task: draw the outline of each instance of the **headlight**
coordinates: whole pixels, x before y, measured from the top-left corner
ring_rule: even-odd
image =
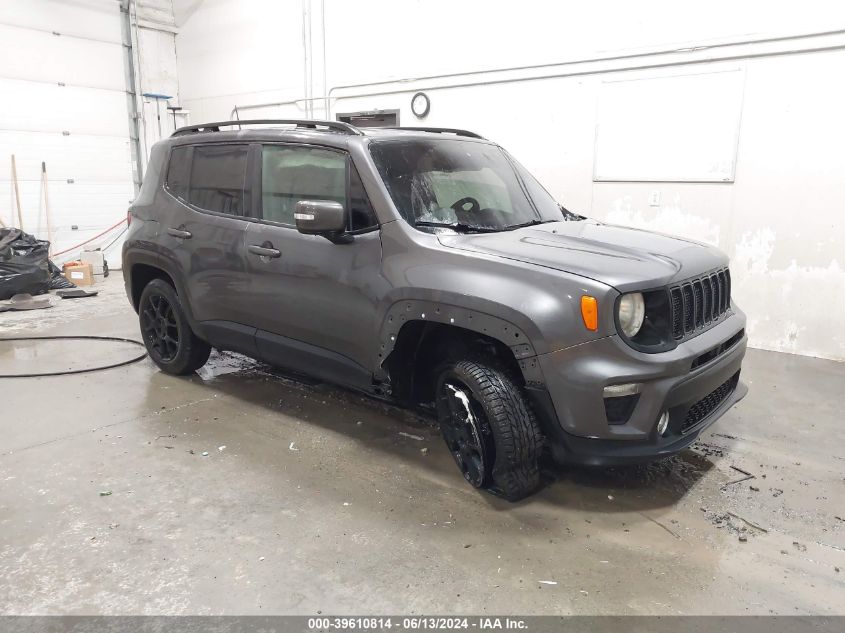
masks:
[[[633,338],[640,330],[643,323],[645,312],[645,302],[642,294],[640,292],[623,294],[618,304],[618,313],[617,315],[621,330],[629,338]]]

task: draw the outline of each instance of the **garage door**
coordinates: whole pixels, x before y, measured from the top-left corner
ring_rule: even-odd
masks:
[[[116,0],[77,0],[71,3],[52,0],[0,0],[0,197],[0,218],[7,225],[19,225],[11,177],[11,154],[15,154],[24,230],[47,240],[48,229],[41,177],[42,162],[46,165],[54,253],[62,252],[100,233],[124,219],[134,192],[120,9]],[[90,244],[103,247],[114,242],[108,252],[110,266],[119,267],[119,237],[125,225],[119,225]],[[79,248],[54,258],[59,262],[79,253]]]

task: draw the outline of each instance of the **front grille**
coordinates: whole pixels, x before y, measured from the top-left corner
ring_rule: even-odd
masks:
[[[726,400],[735,389],[738,383],[739,377],[739,371],[730,378],[705,397],[694,404],[688,411],[681,429],[682,433],[694,428],[708,416]]]
[[[730,308],[730,273],[727,268],[670,287],[672,332],[675,339],[681,339],[700,330],[720,319]]]

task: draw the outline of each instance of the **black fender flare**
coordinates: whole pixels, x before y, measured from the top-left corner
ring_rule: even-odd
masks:
[[[194,332],[201,336],[202,328],[194,318],[191,308],[190,298],[186,288],[180,276],[175,271],[175,267],[165,258],[154,252],[138,249],[127,249],[123,258],[123,264],[125,272],[127,289],[131,299],[131,290],[133,285],[132,272],[135,265],[144,265],[161,270],[171,279],[179,296],[184,299],[181,303],[190,325]]]
[[[394,349],[399,332],[406,323],[414,321],[431,322],[465,329],[495,339],[511,350],[522,372],[527,385],[540,386],[544,384],[535,349],[528,334],[521,328],[510,321],[481,311],[459,306],[451,303],[422,299],[403,299],[395,302],[389,307],[382,320],[379,333],[377,366],[380,372],[383,371],[383,364]]]

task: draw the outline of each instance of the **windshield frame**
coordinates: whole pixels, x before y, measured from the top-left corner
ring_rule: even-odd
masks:
[[[462,233],[487,233],[513,230],[527,226],[570,219],[564,209],[533,176],[500,145],[488,141],[462,137],[436,137],[410,136],[372,139],[368,144],[368,152],[385,189],[400,218],[411,227],[426,233],[446,231]],[[502,190],[508,197],[514,208],[509,210],[489,208],[464,209],[460,211],[452,206],[455,216],[475,210],[500,215],[513,215],[512,222],[495,224],[479,222],[473,223],[459,217],[444,219],[430,217],[428,210],[421,214],[414,207],[413,194],[407,196],[414,184],[401,182],[403,178],[418,173],[458,173],[436,169],[416,171],[418,166],[407,161],[407,169],[398,174],[390,173],[390,163],[385,151],[402,143],[423,154],[427,145],[429,151],[442,147],[447,148],[453,152],[451,158],[446,151],[441,157],[447,163],[455,157],[454,150],[457,143],[468,145],[483,145],[486,150],[494,150],[502,162],[491,161],[491,165],[464,171],[468,173],[477,173],[489,168],[502,183]],[[545,206],[541,209],[531,192],[525,177],[533,179],[534,190],[548,198],[542,202]],[[409,188],[406,192],[400,191],[400,185]],[[443,207],[438,211],[448,211]],[[401,193],[406,193],[404,200]]]

